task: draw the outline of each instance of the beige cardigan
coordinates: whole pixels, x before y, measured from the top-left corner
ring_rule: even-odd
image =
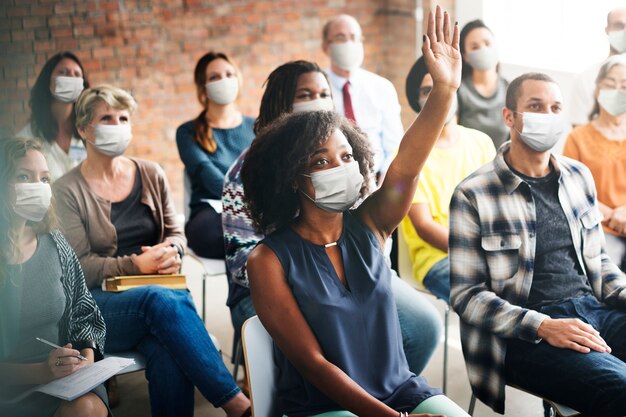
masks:
[[[80,164],[55,182],[53,186],[57,214],[64,234],[76,253],[83,268],[87,285],[90,289],[99,286],[104,278],[121,275],[136,275],[141,273],[134,261],[136,255],[115,257],[117,250],[117,237],[115,228],[111,221],[111,202],[96,195],[90,188],[80,170]],[[159,235],[159,243],[168,238],[181,249],[185,247],[186,241],[182,227],[175,220],[175,211],[164,171],[154,162],[130,158],[137,165],[142,184],[141,202],[151,208]]]

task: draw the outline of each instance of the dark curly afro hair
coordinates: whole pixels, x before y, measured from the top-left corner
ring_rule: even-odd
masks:
[[[289,114],[281,117],[261,132],[253,142],[245,158],[241,171],[241,176],[244,188],[244,199],[249,214],[258,232],[268,234],[289,224],[299,213],[299,195],[294,189],[298,176],[305,172],[309,159],[314,152],[321,147],[336,129],[340,130],[346,137],[353,150],[353,157],[359,164],[359,169],[365,179],[360,197],[367,195],[369,182],[367,179],[372,177],[374,162],[367,137],[356,127],[342,116],[333,111],[314,111]]]

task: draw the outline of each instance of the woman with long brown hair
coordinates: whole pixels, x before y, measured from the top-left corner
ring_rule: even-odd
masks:
[[[194,119],[183,124],[177,129],[176,140],[181,159],[185,165],[185,173],[191,185],[190,212],[185,229],[189,247],[201,257],[224,259],[224,244],[221,220],[221,195],[225,175],[229,168],[242,151],[248,147],[254,138],[253,125],[255,119],[242,115],[236,104],[241,85],[239,73],[233,62],[226,54],[218,52],[209,52],[200,58],[195,68],[194,77],[198,99],[203,107],[202,112]]]

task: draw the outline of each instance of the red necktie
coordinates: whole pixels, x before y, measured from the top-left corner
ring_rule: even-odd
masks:
[[[343,96],[344,112],[347,119],[351,121],[356,125],[356,119],[354,113],[351,96],[350,91],[350,83],[348,80],[344,85],[343,90],[342,88]]]

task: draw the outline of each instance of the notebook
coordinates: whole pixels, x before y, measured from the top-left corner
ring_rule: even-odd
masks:
[[[181,274],[173,274],[171,275],[145,275],[123,276],[118,276],[104,279],[102,283],[102,291],[117,292],[125,291],[129,289],[149,285],[158,285],[173,289],[187,289],[186,276]]]

